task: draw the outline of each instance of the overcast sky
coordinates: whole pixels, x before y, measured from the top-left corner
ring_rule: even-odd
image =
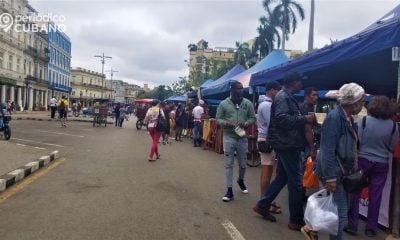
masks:
[[[30,4],[41,14],[49,13],[65,16],[66,32],[71,39],[72,45],[72,67],[81,67],[96,71],[101,72],[101,61],[92,56],[104,53],[113,58],[106,61],[105,70],[112,68],[120,72],[114,74],[114,79],[120,79],[143,86],[145,82],[152,86],[156,86],[161,84],[170,85],[180,77],[189,75],[184,60],[189,58],[188,43],[196,43],[201,39],[208,41],[210,47],[234,47],[236,41],[246,41],[256,36],[256,29],[259,24],[258,18],[265,14],[261,0],[99,0],[29,0]],[[343,39],[359,32],[397,6],[399,0],[316,0],[315,29],[315,48],[331,43],[329,39]],[[307,46],[310,8],[310,0],[296,0],[305,7],[306,19],[300,23],[294,35],[290,35],[287,45],[287,49],[305,50]],[[106,73],[109,79],[110,74]]]

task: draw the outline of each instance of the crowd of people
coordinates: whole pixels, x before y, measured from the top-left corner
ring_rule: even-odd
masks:
[[[288,191],[289,230],[301,231],[309,240],[318,239],[318,232],[304,222],[304,211],[307,201],[307,197],[321,189],[325,189],[332,195],[337,208],[337,232],[330,235],[330,239],[343,239],[343,231],[354,236],[358,232],[358,208],[362,187],[350,190],[343,179],[359,171],[367,181],[369,192],[369,201],[367,221],[364,234],[369,237],[374,237],[377,233],[379,210],[382,198],[382,192],[388,175],[390,156],[399,140],[398,128],[393,119],[397,111],[397,105],[384,96],[374,96],[369,103],[365,104],[365,90],[356,83],[345,84],[336,92],[337,106],[328,113],[323,123],[317,123],[315,112],[319,96],[316,88],[310,86],[304,90],[304,102],[299,103],[294,95],[303,88],[302,82],[303,76],[295,72],[288,72],[284,78],[282,87],[278,82],[269,82],[266,86],[266,93],[260,97],[256,115],[253,103],[243,97],[243,85],[239,82],[230,82],[230,96],[219,104],[216,114],[217,123],[223,130],[223,141],[226,191],[222,198],[225,203],[234,200],[233,181],[233,167],[235,155],[239,166],[237,182],[240,192],[245,194],[249,192],[245,183],[246,161],[246,154],[248,150],[248,141],[245,129],[257,122],[258,132],[257,144],[261,160],[260,189],[260,198],[252,210],[268,221],[276,222],[275,214],[283,213],[281,207],[274,201],[286,184]],[[152,161],[160,157],[157,145],[161,136],[165,136],[163,143],[167,141],[172,128],[175,132],[175,141],[181,141],[182,129],[188,128],[187,123],[193,122],[193,147],[200,146],[202,137],[201,130],[205,112],[203,100],[199,100],[198,105],[189,111],[180,103],[176,108],[173,104],[153,102],[144,119],[149,122],[149,133],[154,140],[147,160]],[[319,188],[308,191],[302,186],[306,159],[312,159],[314,167],[313,171],[320,181]],[[366,106],[367,116],[354,120],[355,116]],[[161,122],[166,122],[164,127],[159,126]],[[274,168],[276,173],[273,179]]]

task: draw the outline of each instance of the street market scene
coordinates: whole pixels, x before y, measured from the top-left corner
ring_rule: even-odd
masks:
[[[400,239],[400,84],[400,3],[394,0],[351,0],[329,1],[322,0],[182,1],[80,1],[0,0],[0,235],[2,239],[22,240],[67,239],[224,239],[238,240],[267,239],[313,240]]]

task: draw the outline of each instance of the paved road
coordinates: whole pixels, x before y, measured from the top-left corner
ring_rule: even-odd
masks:
[[[249,168],[247,174],[247,183],[251,194],[243,195],[235,188],[235,200],[230,203],[222,203],[221,198],[225,190],[224,184],[222,156],[210,151],[192,148],[188,140],[183,143],[174,143],[166,146],[160,145],[161,159],[150,164],[147,160],[147,153],[151,140],[146,132],[135,130],[133,118],[124,128],[106,127],[92,127],[89,123],[71,122],[67,128],[61,128],[57,122],[13,121],[14,138],[9,144],[22,144],[60,150],[63,157],[38,173],[0,195],[0,236],[4,239],[18,240],[89,239],[235,239],[303,239],[301,233],[287,230],[287,209],[283,208],[284,214],[278,217],[278,223],[269,223],[254,214],[251,209],[258,197],[259,168]],[[287,206],[287,195],[285,189],[280,195],[278,201],[282,206]],[[232,224],[238,232],[232,231]],[[361,237],[345,239],[366,239]],[[230,236],[227,229],[231,230]],[[328,239],[324,236],[320,239]]]

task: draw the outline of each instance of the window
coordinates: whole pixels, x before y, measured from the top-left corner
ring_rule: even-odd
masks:
[[[8,69],[11,70],[13,70],[13,56],[11,55],[9,55]]]
[[[0,51],[0,68],[3,68],[4,64],[3,66],[4,58],[4,52]]]
[[[27,69],[27,61],[28,60],[24,59],[23,70],[25,76],[27,72],[26,73]]]
[[[42,79],[43,79],[42,76],[42,69],[40,69],[39,74],[39,78]]]
[[[49,70],[49,79],[50,83],[52,79],[52,72],[53,71]]]
[[[16,71],[19,72],[20,72],[20,70],[21,58],[17,58],[16,65],[17,63],[16,67]]]

